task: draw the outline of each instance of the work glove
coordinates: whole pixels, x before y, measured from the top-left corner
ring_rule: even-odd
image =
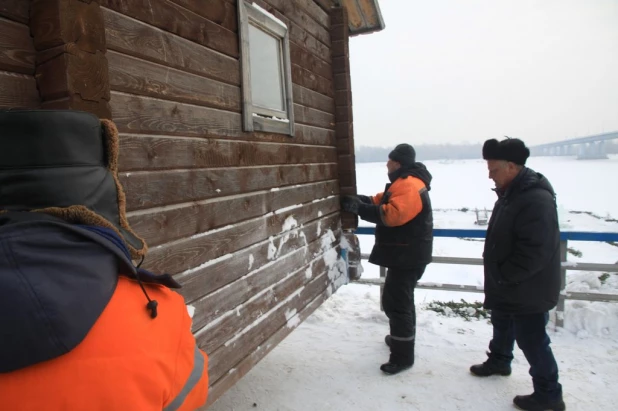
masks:
[[[341,200],[341,207],[343,211],[349,212],[354,214],[358,214],[359,210],[360,200],[355,196],[343,196]]]

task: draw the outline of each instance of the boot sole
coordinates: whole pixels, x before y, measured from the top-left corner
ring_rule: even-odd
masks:
[[[552,408],[547,408],[542,411],[564,411],[566,410],[566,406],[562,406],[564,407]],[[524,408],[522,408],[515,404],[513,404],[515,408],[519,410],[526,411]]]
[[[510,376],[511,374],[511,372],[505,373],[495,373],[487,375],[483,375],[477,374],[470,370],[470,374],[477,377],[484,378],[496,375],[497,376],[505,376],[503,377]]]

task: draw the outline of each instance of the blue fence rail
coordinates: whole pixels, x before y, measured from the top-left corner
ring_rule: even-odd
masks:
[[[560,298],[555,313],[555,323],[557,327],[564,327],[564,321],[565,299],[573,300],[607,302],[618,302],[618,294],[587,293],[566,291],[566,270],[618,273],[618,264],[580,263],[567,260],[567,249],[568,241],[603,242],[618,244],[618,233],[606,232],[594,232],[564,231],[560,233],[561,240],[560,253],[562,264],[562,278]],[[477,229],[434,229],[434,237],[451,238],[468,238],[485,239],[487,230]],[[446,291],[475,292],[483,292],[483,287],[459,284],[447,284],[422,282],[418,284],[418,288]],[[484,261],[480,258],[433,256],[433,262],[440,264],[475,265],[482,265]],[[360,279],[355,282],[359,283],[375,285],[380,285],[382,291],[386,271],[385,267],[380,267],[380,279]],[[375,235],[375,227],[369,227],[364,226],[356,228],[355,235]],[[367,259],[369,254],[361,254],[361,258]]]

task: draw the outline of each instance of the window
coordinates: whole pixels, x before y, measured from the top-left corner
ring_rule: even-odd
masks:
[[[245,131],[259,131],[294,135],[294,121],[288,27],[274,16],[257,5],[243,0],[238,0],[243,106],[243,127]]]

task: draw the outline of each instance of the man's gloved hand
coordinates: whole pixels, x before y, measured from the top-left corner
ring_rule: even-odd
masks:
[[[354,214],[358,214],[359,210],[360,200],[355,196],[343,196],[341,200],[341,207],[343,211],[349,212]]]

